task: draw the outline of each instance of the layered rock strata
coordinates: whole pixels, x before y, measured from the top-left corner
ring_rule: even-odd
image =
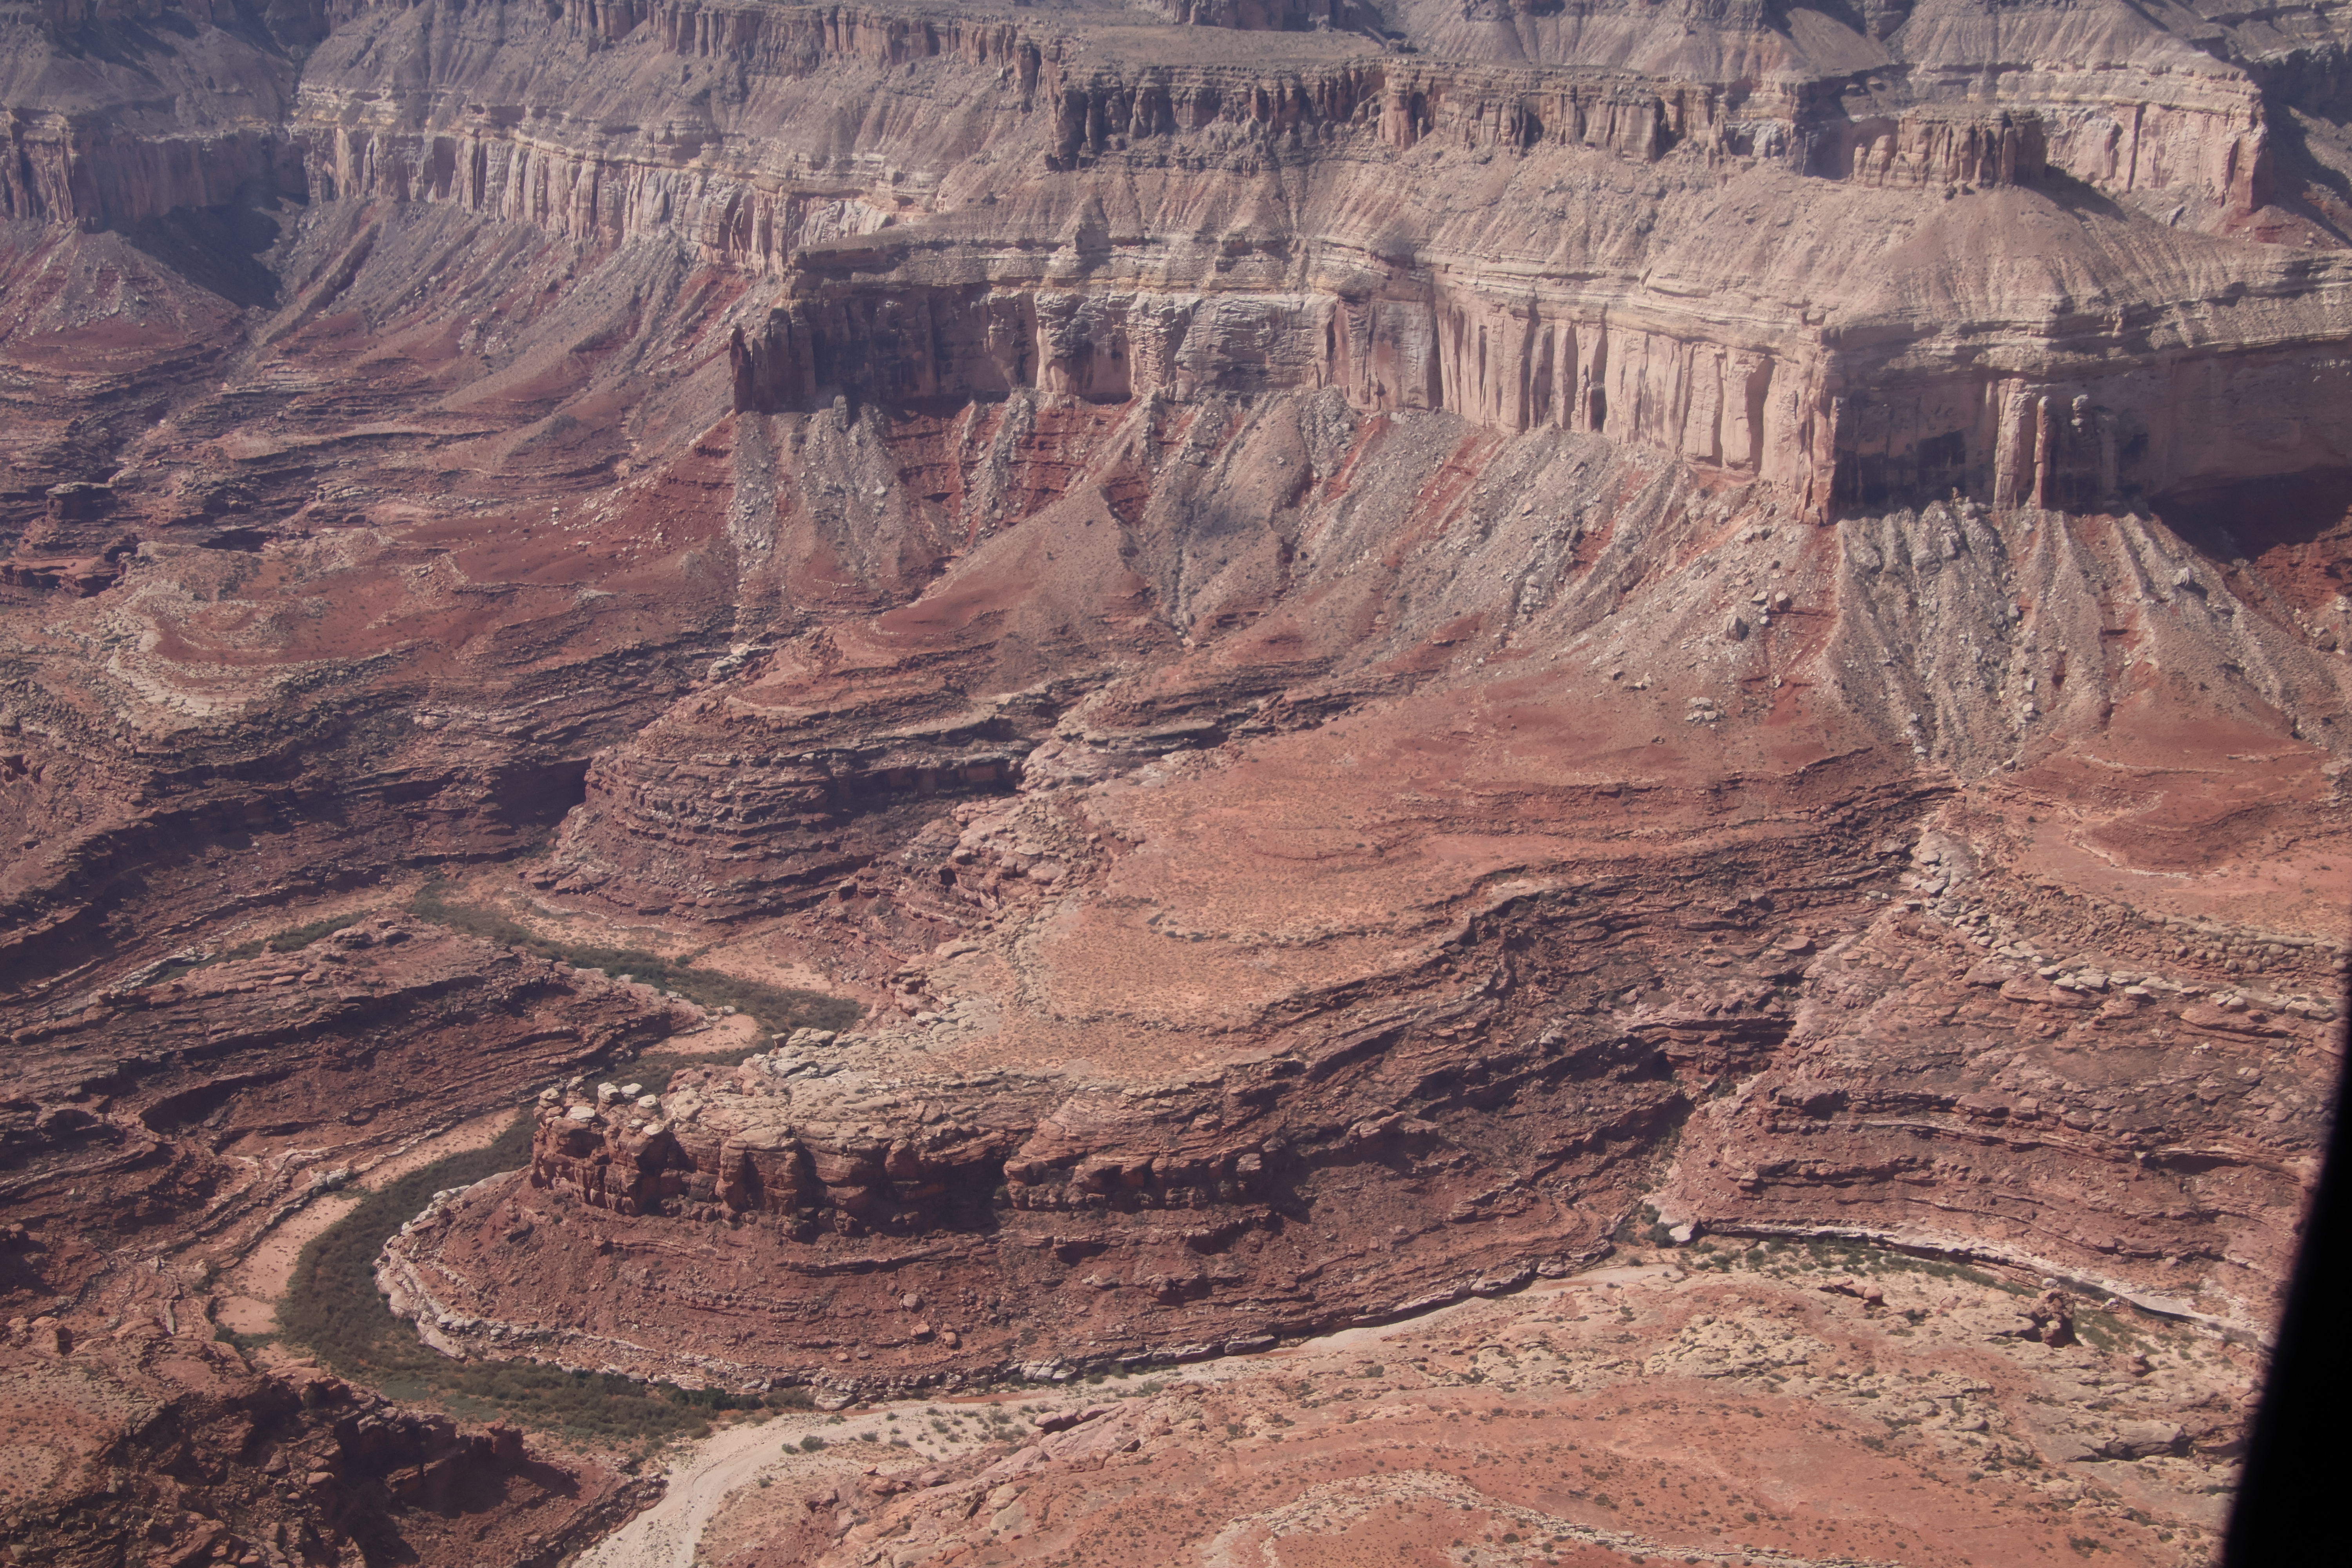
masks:
[[[2065,68],[2002,72],[1992,100],[1942,98],[1920,73],[1973,59],[1955,31],[1923,32],[1918,58],[1810,79],[1796,57],[1757,82],[1724,34],[1725,78],[1662,81],[1639,70],[1332,58],[1333,43],[1254,71],[1131,62],[1088,41],[868,13],[746,12],[725,35],[749,92],[790,125],[826,99],[793,86],[816,71],[868,75],[912,117],[875,149],[886,167],[816,174],[808,160],[728,177],[668,169],[671,152],[583,154],[553,105],[429,142],[404,130],[368,142],[342,125],[310,157],[323,194],[415,195],[613,240],[660,231],[693,237],[708,255],[779,275],[783,300],[735,354],[739,406],[806,406],[840,395],[893,402],[1000,397],[1015,386],[1101,399],[1336,384],[1360,408],[1450,407],[1496,427],[1590,430],[1789,487],[1817,515],[1963,491],[1995,504],[2084,508],[2230,478],[2347,465],[2323,435],[2286,442],[2241,423],[2287,389],[2328,405],[2343,281],[2330,264],[2230,245],[2230,263],[2181,230],[2242,228],[2272,201],[2262,88],[2171,37],[2122,28],[2096,89]],[[1263,172],[1297,184],[1282,220],[1216,235],[1187,226],[1193,191]],[[1969,236],[2032,233],[2076,302],[2053,316],[2011,317],[2001,258]],[[1929,291],[1811,298],[1801,278],[1873,276],[1876,253],[1910,243],[1940,259]],[[1037,158],[1067,175],[1005,211],[976,165]],[[703,49],[652,17],[584,73],[647,75],[632,52]],[[1396,197],[1449,155],[1472,162],[1464,202]],[[1536,232],[1496,249],[1495,210],[1534,214]],[[1932,216],[1865,191],[1944,192]],[[2063,194],[2087,186],[2126,205],[2086,209]],[[1751,19],[1746,37],[1769,51],[1786,43]],[[1628,186],[1614,159],[1657,169]],[[1793,212],[1809,244],[1780,242]]]
[[[1525,66],[1400,57],[1336,34],[1304,35],[1253,68],[1154,61],[1126,34],[1036,32],[1025,20],[868,10],[623,6],[540,16],[361,7],[328,36],[274,131],[184,132],[205,110],[120,154],[64,131],[22,130],[20,216],[105,226],[298,183],[311,198],[436,202],[600,246],[658,238],[777,279],[783,299],[738,353],[739,400],[761,407],[850,396],[971,399],[1019,386],[1097,397],[1337,384],[1364,408],[1447,407],[1496,427],[1585,429],[1790,488],[1817,516],[1962,491],[1992,503],[2086,508],[2212,481],[2352,465],[2320,428],[2248,425],[2288,388],[2315,407],[2342,402],[2330,349],[2345,282],[2332,261],[2268,247],[2200,242],[2198,232],[2317,238],[2300,195],[2276,206],[2266,91],[2317,91],[2271,64],[2223,65],[2184,38],[2118,12],[2081,39],[2041,14],[1991,61],[1957,20],[1920,14],[1889,39],[1799,45],[1755,14],[1713,22],[1678,75],[1538,50]],[[1187,223],[1199,186],[1245,188],[1267,175],[1296,185],[1281,219]],[[546,60],[529,88],[429,52],[436,27]],[[1983,247],[1988,231],[2024,237],[2064,305],[2013,311],[2008,246]],[[852,79],[891,108],[837,153],[815,153]],[[1814,294],[1806,279],[1875,277],[1885,251],[1937,260],[1892,289]],[[570,106],[619,97],[664,104],[660,119],[609,133]],[[1064,171],[1008,213],[984,171],[1008,162]],[[1473,169],[1459,204],[1406,192],[1449,156]],[[369,60],[415,56],[425,80],[386,96],[367,89]],[[2089,47],[2103,69],[2008,55]],[[1498,245],[1495,210],[1528,213],[1535,231]],[[1988,93],[1955,97],[1941,74],[1988,70]],[[289,89],[283,67],[266,59],[236,72]],[[895,225],[913,249],[866,238]]]
[[[167,1549],[176,1560],[335,1563],[368,1551],[454,1563],[488,1549],[517,1563],[552,1563],[641,1507],[658,1489],[593,1465],[553,1463],[510,1426],[462,1430],[446,1415],[404,1407],[226,1333],[220,1275],[368,1168],[409,1153],[459,1123],[511,1115],[520,1082],[562,1078],[704,1025],[703,1015],[634,988],[396,918],[355,919],[310,944],[208,963],[201,953],[35,1007],[11,1006],[12,1074],[0,1113],[0,1286],[10,1311],[0,1362],[5,1372],[15,1476],[4,1512],[11,1546],[24,1562],[83,1563]]]
[[[2032,1279],[2032,1342],[2112,1297],[2118,1322],[2257,1343],[2269,1326],[2339,1058],[2352,496],[2340,407],[2347,229],[2334,19],[1946,8],[1470,7],[1407,3],[1381,22],[1325,8],[363,5],[235,20],[173,6],[11,12],[0,324],[0,813],[8,1032],[6,1308],[103,1403],[155,1369],[73,1359],[129,1322],[197,1340],[214,1279],[326,1190],[311,1179],[524,1100],[538,1106],[530,1166],[439,1197],[381,1259],[386,1292],[447,1352],[853,1394],[1202,1358],[1522,1289],[1622,1248],[1829,1237]],[[849,1037],[773,1040],[625,1098],[623,1057],[707,1022],[666,997],[394,918],[300,952],[205,963],[270,934],[406,902],[429,871],[543,937],[839,991],[874,1015]],[[2160,1458],[2225,1459],[2233,1415],[2215,1407]],[[89,1468],[38,1483],[50,1514],[101,1491]],[[100,1508],[107,1551],[140,1524]]]
[[[600,1468],[561,1469],[528,1450],[523,1432],[507,1426],[464,1429],[446,1416],[407,1410],[332,1377],[258,1372],[231,1348],[198,1333],[193,1312],[185,1331],[174,1334],[160,1318],[133,1319],[112,1332],[79,1341],[51,1316],[13,1321],[0,1348],[7,1380],[16,1474],[43,1480],[39,1492],[15,1489],[5,1513],[12,1550],[25,1562],[101,1562],[131,1547],[179,1562],[331,1563],[365,1550],[405,1552],[429,1560],[488,1550],[519,1565],[553,1565],[625,1519],[658,1488]]]
[[[2021,1279],[1837,1247],[1714,1244],[1622,1267],[1180,1377],[1142,1378],[811,1418],[807,1429],[836,1446],[772,1463],[721,1505],[701,1541],[713,1563],[748,1568],[782,1551],[825,1568],[861,1562],[883,1541],[896,1550],[1047,1563],[1109,1536],[1154,1557],[1354,1551],[1384,1560],[1492,1540],[1596,1562],[1666,1558],[1800,1562],[2032,1561],[2059,1534],[2136,1563],[2192,1561],[2210,1552],[2226,1518],[2221,1503],[2255,1356],[2187,1337],[2119,1302],[2107,1307]],[[606,1543],[600,1568],[652,1534],[652,1519]]]
[[[2291,1225],[2342,1047],[2332,949],[2269,961],[2262,984],[2214,986],[2081,956],[2036,977],[2032,937],[1979,892],[1836,937],[1836,908],[1723,909],[1672,960],[1606,896],[1504,908],[1481,921],[1475,947],[1503,963],[1466,1004],[1431,1004],[1216,1075],[1088,1089],[1055,1074],[944,1072],[934,1063],[1013,1032],[987,1001],[969,998],[904,1038],[809,1040],[657,1096],[546,1095],[529,1180],[466,1195],[394,1244],[395,1296],[453,1348],[719,1378],[801,1378],[853,1387],[1024,1367],[1142,1364],[1403,1311],[1570,1265],[1630,1216],[1650,1147],[1675,1128],[1674,1173],[1654,1200],[1661,1232],[1872,1237],[1931,1255],[2008,1261],[2167,1314],[2253,1334],[2293,1254]],[[736,1227],[718,1263],[684,1279],[625,1260],[667,1251],[668,1221],[718,1218]],[[585,1310],[551,1324],[500,1285],[518,1233],[535,1252],[534,1280],[578,1279]],[[1531,1000],[1572,971],[1559,942],[1601,941],[1594,1003]],[[1007,1331],[1059,1318],[1058,1355],[1027,1357]],[[1409,1215],[1370,1269],[1348,1243]],[[1520,1014],[1550,1028],[1520,1047],[1496,1048]],[[1466,1067],[1450,1042],[1484,1039]]]
[[[18,1011],[11,1038],[18,1060],[3,1126],[12,1162],[4,1194],[25,1242],[23,1286],[68,1295],[104,1271],[110,1248],[171,1250],[191,1237],[269,1226],[335,1164],[325,1153],[392,1150],[419,1134],[514,1104],[519,1079],[559,1078],[703,1025],[701,1013],[634,988],[405,921],[369,920],[289,952],[149,974],[39,1011]]]

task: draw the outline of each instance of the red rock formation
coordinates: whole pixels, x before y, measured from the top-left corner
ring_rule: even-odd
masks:
[[[232,1348],[145,1319],[80,1341],[47,1318],[13,1321],[0,1354],[11,1388],[12,1449],[22,1464],[47,1473],[37,1492],[14,1487],[4,1516],[19,1561],[80,1563],[141,1551],[174,1562],[337,1563],[367,1552],[400,1552],[420,1561],[454,1560],[489,1550],[515,1564],[552,1564],[629,1516],[653,1488],[599,1469],[566,1470],[528,1454],[523,1433],[509,1426],[466,1430],[446,1417],[406,1411],[331,1377],[294,1380],[256,1371]]]
[[[468,1561],[493,1539],[504,1561],[549,1563],[647,1501],[647,1488],[604,1471],[529,1457],[518,1430],[461,1431],[448,1417],[401,1408],[331,1378],[267,1366],[215,1335],[216,1271],[366,1162],[513,1102],[518,1079],[559,1077],[689,1025],[688,1012],[583,974],[401,920],[355,922],[304,949],[197,967],[173,979],[149,973],[98,993],[13,997],[11,1098],[0,1113],[7,1226],[0,1270],[11,1326],[5,1347],[13,1451],[40,1457],[40,1484],[11,1487],[7,1536],[24,1562],[94,1562],[145,1543],[193,1562],[222,1544],[281,1563],[334,1563],[352,1550],[404,1552],[422,1561]]]
[[[374,1151],[546,1089],[530,1167],[439,1197],[382,1258],[386,1293],[447,1352],[852,1394],[1208,1356],[1517,1289],[1638,1239],[1832,1236],[2000,1266],[2204,1332],[2265,1331],[2338,1062],[2347,715],[2346,259],[2333,20],[2155,20],[2127,7],[1865,6],[1853,24],[1753,7],[1181,6],[1150,27],[1128,11],[628,4],[347,5],[231,26],[205,8],[23,7],[5,22],[0,483],[0,890],[12,1308],[57,1355],[157,1310],[280,1223],[314,1149]],[[484,870],[545,933],[844,994],[870,1015],[839,1039],[786,1038],[621,1102],[620,1056],[704,1021],[649,992],[393,919],[354,942],[165,972],[310,920],[404,903],[421,876]],[[402,1417],[425,1467],[475,1451]],[[2032,1344],[2085,1313],[2043,1302]]]
[[[2032,1562],[2059,1537],[2099,1542],[2121,1561],[2160,1563],[2210,1554],[2224,1516],[2207,1487],[2227,1476],[2253,1354],[2209,1342],[2194,1350],[2127,1305],[2105,1309],[2016,1279],[1822,1247],[1709,1244],[1698,1250],[1432,1312],[1410,1323],[1276,1351],[1194,1379],[1171,1374],[810,1419],[828,1448],[776,1461],[723,1502],[700,1539],[711,1561],[747,1568],[782,1553],[831,1567],[888,1550],[1044,1563],[1100,1547],[1179,1560],[1237,1550],[1285,1556],[1352,1552],[1385,1561],[1468,1548],[1591,1562],[1779,1555],[1796,1560]],[[669,1520],[657,1510],[602,1546],[598,1568],[641,1552]],[[2069,1321],[2091,1329],[2111,1351],[2052,1331]]]

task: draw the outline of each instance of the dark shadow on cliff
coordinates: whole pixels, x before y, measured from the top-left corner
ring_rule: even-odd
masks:
[[[1845,0],[1801,0],[1801,4],[1788,0],[1764,0],[1759,14],[1765,29],[1794,41],[1792,16],[1798,12],[1809,12],[1850,32],[1859,40],[1869,37],[1869,26],[1861,7]]]
[[[247,309],[270,309],[278,303],[281,282],[264,259],[283,233],[279,218],[260,203],[248,199],[209,208],[182,208],[120,226],[119,231],[131,247],[167,267],[192,284]]]
[[[70,58],[92,58],[147,74],[142,62],[157,56],[173,57],[180,52],[173,39],[189,43],[198,37],[199,28],[187,16],[172,11],[163,11],[152,18],[117,17],[90,19],[70,33],[57,37],[58,52]]]
[[[2303,116],[2283,106],[2266,117],[2265,125],[2269,135],[2275,203],[2321,228],[2341,245],[2352,245],[2352,226],[2346,223],[2346,214],[2352,214],[2352,173],[2327,159],[2314,146]],[[2330,127],[2341,136],[2345,126],[2338,121]],[[2315,119],[2332,118],[2313,113]]]
[[[2177,490],[2154,498],[2153,506],[2164,522],[2201,552],[2221,562],[2257,557],[2281,546],[2303,545],[2342,534],[2352,513],[2352,469],[2334,468],[2261,479],[2235,480],[2208,488]]]
[[[2095,217],[2121,224],[2132,222],[2134,216],[2096,187],[2054,168],[2046,169],[2023,184],[2042,195],[2063,210],[2077,217]]]

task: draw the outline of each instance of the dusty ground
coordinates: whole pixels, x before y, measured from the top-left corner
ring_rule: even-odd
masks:
[[[670,1554],[701,1516],[700,1560],[734,1568],[790,1563],[1618,1563],[2011,1564],[2074,1562],[2080,1553],[2161,1565],[2210,1561],[2231,1475],[2232,1415],[2248,1392],[2254,1359],[2240,1347],[2133,1312],[2064,1302],[2074,1337],[2034,1327],[2040,1287],[1886,1255],[1724,1247],[1669,1254],[1269,1353],[1167,1374],[1125,1376],[987,1398],[877,1405],[791,1422],[777,1440],[739,1428],[673,1476],[673,1500],[691,1476],[692,1510],[656,1509]],[[814,1458],[797,1451],[806,1427],[834,1445]],[[845,1475],[842,1446],[865,1463]],[[713,1512],[709,1491],[734,1489]]]

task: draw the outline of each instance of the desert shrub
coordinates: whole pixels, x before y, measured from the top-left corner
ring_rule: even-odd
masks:
[[[324,937],[355,924],[373,911],[363,910],[338,916],[328,917],[288,928],[267,937],[235,945],[221,952],[206,963],[218,963],[250,959],[265,952],[286,952],[298,951]]]
[[[764,1396],[757,1393],[738,1394],[707,1388],[692,1390],[677,1390],[670,1395],[675,1401],[691,1408],[718,1411],[748,1411],[764,1408],[766,1404]]]
[[[265,952],[288,952],[297,951],[321,938],[357,923],[374,911],[365,909],[341,915],[328,917],[290,927],[266,937],[236,944],[202,959],[173,962],[157,969],[145,984],[159,984],[215,964],[252,959]]]
[[[766,1031],[783,1034],[803,1026],[839,1031],[853,1026],[863,1011],[851,1000],[817,992],[770,985],[637,950],[570,943],[545,937],[495,911],[446,900],[446,884],[434,879],[420,888],[411,904],[418,917],[498,944],[521,949],[581,968],[597,968],[614,975],[625,974],[710,1008],[730,1006],[754,1018]]]
[[[707,1434],[709,1411],[756,1408],[760,1396],[692,1391],[619,1376],[520,1362],[459,1362],[444,1357],[419,1339],[412,1323],[393,1315],[374,1285],[373,1264],[385,1241],[428,1204],[434,1194],[527,1163],[532,1120],[525,1112],[484,1149],[452,1154],[388,1184],[303,1247],[277,1320],[282,1338],[307,1348],[335,1373],[401,1400],[436,1400],[468,1418],[502,1418],[605,1441]]]

